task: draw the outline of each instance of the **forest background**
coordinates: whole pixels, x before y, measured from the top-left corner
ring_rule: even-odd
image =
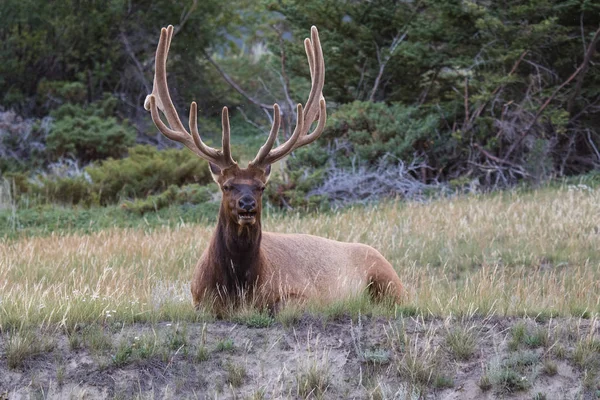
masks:
[[[559,177],[597,173],[600,162],[600,3],[588,0],[467,1],[463,0],[371,1],[308,0],[304,1],[126,0],[94,1],[3,0],[0,5],[0,202],[13,211],[2,216],[14,231],[40,222],[39,210],[56,210],[56,203],[82,210],[108,207],[127,221],[126,215],[149,216],[176,205],[182,218],[211,218],[218,206],[206,163],[161,135],[142,106],[145,96],[151,92],[155,50],[161,26],[176,26],[168,65],[170,92],[184,120],[192,100],[199,104],[200,134],[215,147],[220,143],[220,110],[225,104],[231,109],[234,156],[244,164],[253,157],[269,131],[274,101],[282,106],[284,122],[280,141],[289,134],[295,123],[295,103],[305,102],[311,81],[302,42],[313,24],[319,28],[326,64],[326,89],[329,118],[323,137],[311,146],[299,150],[280,165],[267,193],[271,209],[323,208],[388,196],[414,199],[442,191],[468,191],[510,187],[520,183],[536,185]],[[85,223],[90,215],[83,213],[80,220]]]

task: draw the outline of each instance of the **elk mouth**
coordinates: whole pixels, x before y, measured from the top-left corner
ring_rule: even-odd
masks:
[[[254,223],[256,216],[257,213],[254,211],[249,211],[251,212],[245,211],[239,211],[238,214],[238,220],[240,224],[249,224]]]

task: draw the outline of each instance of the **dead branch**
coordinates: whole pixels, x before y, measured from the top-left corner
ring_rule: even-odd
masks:
[[[464,125],[467,126],[469,119],[469,102],[468,81],[468,77],[465,77],[464,90],[464,104],[465,114]]]
[[[592,58],[596,50],[597,44],[600,38],[600,28],[598,28],[584,54],[584,59],[581,66],[581,72],[578,77],[576,82],[575,89],[573,93],[568,102],[567,108],[567,112],[572,115],[576,100],[580,93],[585,75],[587,72],[591,58]]]
[[[293,101],[289,92],[290,82],[289,78],[286,72],[286,63],[287,59],[283,39],[283,33],[279,27],[273,25],[273,28],[278,35],[278,39],[280,48],[281,79],[283,91],[286,98],[289,109],[293,111],[295,109],[295,105]]]
[[[384,156],[376,168],[369,168],[363,165],[359,166],[354,162],[351,168],[339,168],[334,165],[330,165],[326,180],[318,187],[309,192],[308,196],[316,195],[325,197],[334,204],[365,203],[385,197],[399,196],[403,198],[414,200],[421,200],[425,198],[425,193],[435,189],[441,190],[445,189],[443,185],[422,183],[417,177],[423,167],[429,168],[426,164],[419,162],[414,162],[409,165],[400,160],[393,164],[388,160],[389,156]]]
[[[203,53],[208,62],[215,67],[215,68],[227,83],[235,90],[245,98],[252,103],[256,105],[261,108],[269,110],[273,110],[273,106],[263,103],[257,99],[250,95],[237,84],[221,67],[210,55],[205,49]]]
[[[498,92],[506,86],[504,84],[500,84],[491,94],[489,100],[480,105],[477,109],[472,115],[468,122],[467,126],[463,127],[463,131],[468,131],[473,125],[475,121],[481,114],[489,104],[492,98],[494,98]],[[519,58],[515,63],[507,75],[508,78],[513,75],[524,58],[529,51],[524,51]]]
[[[145,93],[151,92],[152,88],[151,84],[150,84],[145,75],[143,66],[142,65],[136,56],[132,48],[128,38],[123,29],[121,29],[119,36],[127,54],[132,60],[138,73],[137,72],[137,76],[139,80],[145,88]]]
[[[515,149],[520,145],[523,140],[531,130],[545,109],[560,91],[574,79],[583,69],[587,65],[585,59],[569,78],[562,83],[541,106],[536,113],[532,121],[520,136],[509,148],[506,154],[504,155],[503,159],[505,162]],[[600,27],[596,32],[594,37],[597,43],[597,39],[600,34]],[[593,40],[590,46],[595,43]],[[588,48],[588,52],[590,51]]]
[[[408,31],[406,31],[402,34],[398,33],[393,39],[388,52],[384,60],[382,60],[381,55],[381,51],[376,44],[377,57],[379,64],[379,71],[374,83],[374,85],[369,98],[369,101],[373,102],[374,98],[379,86],[386,66],[389,61],[397,48],[402,41],[406,38]]]
[[[174,31],[173,35],[177,35],[177,34],[185,25],[190,17],[197,7],[198,3],[198,0],[193,0],[191,5],[188,10],[184,9],[183,9],[180,17],[180,21],[178,25],[174,27]]]

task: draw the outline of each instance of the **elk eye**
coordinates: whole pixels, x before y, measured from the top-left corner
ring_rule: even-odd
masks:
[[[232,186],[230,185],[223,185],[223,191],[224,191],[228,192],[232,190]]]

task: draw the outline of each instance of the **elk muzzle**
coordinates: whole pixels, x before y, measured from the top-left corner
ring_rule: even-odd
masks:
[[[258,210],[257,207],[257,203],[254,197],[248,194],[244,194],[237,202],[237,210],[238,222],[240,225],[253,224],[256,222],[256,218]]]

